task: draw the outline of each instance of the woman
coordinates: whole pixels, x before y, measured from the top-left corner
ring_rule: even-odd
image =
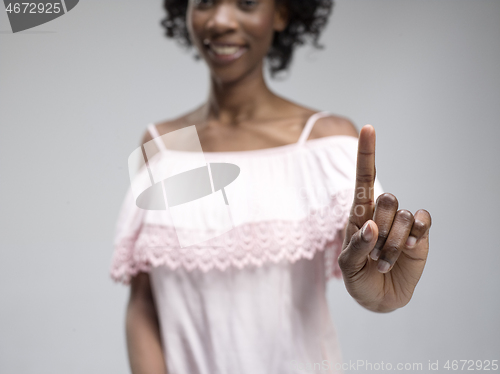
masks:
[[[126,323],[128,350],[132,373],[293,373],[319,365],[327,372],[341,372],[341,358],[325,297],[326,282],[332,275],[342,276],[348,291],[359,304],[374,312],[389,312],[407,304],[422,273],[428,253],[428,236],[431,220],[428,212],[399,210],[396,197],[382,192],[375,175],[375,132],[371,126],[365,126],[358,135],[353,124],[344,118],[302,106],[277,95],[268,88],[263,76],[264,58],[268,58],[273,75],[288,68],[294,48],[311,35],[315,46],[332,8],[331,1],[271,0],[246,1],[230,0],[166,0],[165,5],[168,15],[164,23],[168,36],[177,38],[188,46],[194,46],[209,68],[211,81],[208,99],[203,105],[178,118],[150,126],[142,141],[163,154],[161,136],[194,125],[207,161],[233,163],[239,166],[241,175],[226,190],[235,228],[215,238],[182,249],[170,216],[137,208],[129,190],[120,215],[112,271],[113,278],[131,284]],[[211,212],[200,211],[196,214],[210,221],[221,218]]]

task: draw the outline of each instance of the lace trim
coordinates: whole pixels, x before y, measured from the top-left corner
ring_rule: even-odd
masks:
[[[124,238],[115,245],[111,269],[111,276],[114,280],[129,284],[132,277],[140,272],[148,272],[153,267],[166,265],[173,270],[182,267],[189,271],[199,269],[205,272],[215,268],[223,271],[232,265],[240,269],[248,265],[260,266],[269,261],[276,263],[283,260],[294,262],[302,258],[311,259],[317,251],[325,250],[325,274],[328,279],[342,276],[336,262],[342,248],[343,230],[347,221],[352,200],[352,190],[345,190],[338,193],[332,197],[328,206],[323,209],[311,212],[308,217],[300,221],[292,221],[276,220],[243,224],[224,234],[204,242],[183,248],[179,245],[175,228],[160,225],[142,224],[134,235]]]

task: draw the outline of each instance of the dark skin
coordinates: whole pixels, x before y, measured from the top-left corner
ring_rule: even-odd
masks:
[[[424,269],[429,249],[429,232],[431,224],[431,216],[425,209],[418,210],[414,215],[408,210],[398,210],[398,200],[394,195],[387,193],[381,195],[374,202],[375,160],[375,129],[367,124],[361,130],[358,143],[355,196],[346,230],[342,253],[339,258],[339,263],[347,290],[358,303],[370,310],[378,312],[389,312],[404,306],[409,302]]]
[[[158,133],[162,134],[195,124],[204,152],[241,151],[276,147],[297,142],[308,117],[319,111],[290,101],[274,93],[267,87],[263,74],[263,60],[271,44],[273,33],[286,28],[286,9],[277,7],[273,0],[250,1],[228,0],[190,0],[187,12],[187,24],[191,39],[210,70],[210,87],[207,101],[190,112],[177,118],[157,124]],[[365,126],[359,134],[356,192],[349,221],[346,226],[344,243],[339,262],[347,290],[358,303],[372,311],[386,312],[402,307],[408,303],[424,268],[429,246],[428,237],[431,220],[428,211],[420,210],[415,213],[399,209],[397,200],[392,194],[384,194],[375,202],[373,198],[373,186],[375,175],[375,130],[370,126]],[[147,273],[142,273],[132,279],[129,310],[143,310],[145,330],[142,335],[132,321],[126,325],[129,354],[134,374],[150,372],[165,373],[167,369],[162,364],[160,336],[156,331],[157,321],[151,289]],[[349,120],[339,116],[330,116],[317,120],[309,139],[329,136],[344,135],[358,137],[355,127]],[[214,43],[232,43],[246,50],[240,57],[228,64],[215,60],[205,42]],[[141,359],[140,350],[148,350],[154,354],[147,360]],[[150,308],[134,307],[145,301],[149,300]],[[147,131],[142,140],[143,144],[152,139]],[[407,240],[411,236],[415,237],[416,243]],[[375,248],[381,252],[374,251],[372,260],[369,255]],[[387,261],[389,269],[381,267]],[[367,229],[362,233],[364,224]]]

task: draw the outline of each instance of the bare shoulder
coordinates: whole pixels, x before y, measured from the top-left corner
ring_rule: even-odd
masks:
[[[193,112],[188,113],[172,119],[164,120],[160,122],[154,124],[159,134],[162,135],[170,132],[190,125],[192,121],[192,116]],[[144,132],[143,137],[141,141],[141,145],[146,143],[152,139],[152,135],[147,128]]]
[[[309,139],[320,138],[330,136],[337,136],[342,135],[349,136],[358,137],[358,132],[354,124],[347,118],[340,116],[334,115],[330,115],[325,117],[319,118],[314,125],[311,131]]]
[[[349,136],[358,137],[358,131],[352,121],[345,117],[333,114],[317,119],[313,127],[309,136],[309,139],[319,138],[331,136],[338,136],[342,135]],[[309,118],[316,113],[320,112],[320,110],[298,104],[288,101],[286,101],[289,107],[287,111],[292,112],[302,113],[306,119]]]

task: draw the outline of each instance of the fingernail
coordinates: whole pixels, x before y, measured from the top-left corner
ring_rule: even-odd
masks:
[[[373,232],[370,224],[368,223],[370,222],[366,222],[362,229],[362,237],[365,242],[369,242],[372,240],[373,236]]]
[[[417,240],[416,237],[412,236],[407,237],[406,246],[410,247],[414,246]]]
[[[381,273],[385,273],[389,270],[390,266],[390,265],[387,261],[381,260],[379,262],[378,260],[377,268]]]
[[[372,260],[376,261],[379,257],[381,251],[379,249],[375,248],[371,251],[371,252],[370,256]]]

